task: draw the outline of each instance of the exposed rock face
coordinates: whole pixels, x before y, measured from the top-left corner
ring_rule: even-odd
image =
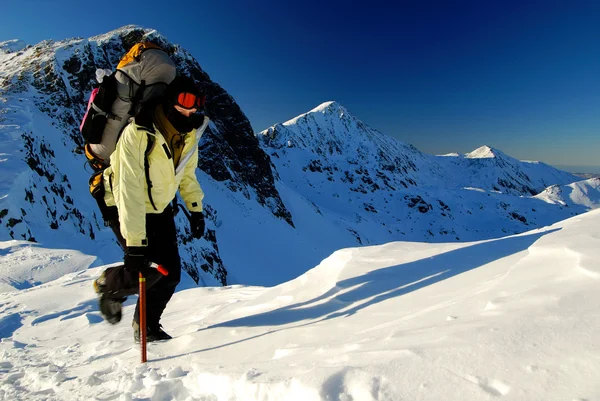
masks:
[[[104,68],[114,70],[120,59],[132,45],[141,41],[150,41],[159,45],[174,59],[180,72],[193,77],[207,93],[207,114],[213,121],[202,138],[199,168],[215,180],[222,183],[231,190],[243,193],[248,200],[254,199],[275,216],[293,225],[292,216],[283,203],[275,187],[269,158],[259,146],[248,120],[231,96],[204,72],[196,60],[185,50],[169,42],[155,31],[132,27],[125,27],[104,35],[88,39],[75,39],[58,42],[46,41],[24,50],[16,43],[4,43],[3,73],[0,77],[3,89],[0,93],[5,102],[21,96],[21,101],[33,100],[33,106],[44,114],[55,128],[62,133],[62,146],[80,154],[83,141],[78,128],[85,111],[89,94],[96,84],[95,69]],[[33,124],[33,129],[22,133],[26,163],[39,177],[27,192],[25,199],[29,202],[43,202],[47,207],[48,228],[59,229],[68,221],[77,227],[78,231],[94,239],[94,227],[98,228],[97,218],[88,220],[76,209],[77,197],[71,196],[69,180],[53,162],[55,157],[52,144],[45,140],[45,134],[39,125]],[[195,266],[213,274],[222,284],[226,284],[226,271],[219,255],[216,231],[210,228],[202,247],[187,234],[180,233],[184,248],[184,264],[187,271],[197,280],[199,276]],[[35,239],[35,230],[14,207],[6,209],[5,215],[12,219],[8,233],[11,238]],[[216,214],[214,208],[207,207],[208,219]],[[12,229],[20,222],[24,223],[21,230]],[[52,193],[53,200],[49,200],[47,193]]]

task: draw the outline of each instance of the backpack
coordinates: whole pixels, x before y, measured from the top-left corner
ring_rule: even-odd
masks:
[[[90,96],[87,110],[79,127],[85,142],[84,150],[89,163],[95,172],[101,171],[110,164],[110,156],[115,149],[120,134],[131,118],[136,116],[143,103],[160,97],[164,92],[167,86],[176,77],[176,67],[173,61],[161,47],[149,42],[143,42],[135,45],[122,57],[114,73],[104,77],[99,87],[94,89]]]
[[[102,180],[103,171],[110,165],[110,156],[115,149],[121,132],[131,119],[137,115],[143,104],[162,96],[167,86],[176,76],[175,62],[158,46],[149,42],[142,42],[135,45],[122,57],[115,72],[106,74],[103,69],[96,72],[100,85],[91,92],[86,112],[80,125],[80,130],[85,142],[84,151],[90,165],[94,171],[89,180],[89,191],[97,202],[106,225],[111,225],[118,221],[116,206],[108,207],[104,200],[105,189]],[[145,172],[150,201],[154,207],[150,191],[152,185],[149,179],[147,155],[153,146],[152,136],[148,135],[148,147],[145,151]]]

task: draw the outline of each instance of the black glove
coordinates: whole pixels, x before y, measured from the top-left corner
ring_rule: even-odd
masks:
[[[124,258],[124,263],[126,268],[132,271],[139,272],[144,272],[151,265],[147,258],[147,247],[127,247],[127,249]]]
[[[191,212],[190,219],[190,224],[191,232],[193,237],[199,239],[204,235],[205,227],[205,221],[204,216],[202,212]]]

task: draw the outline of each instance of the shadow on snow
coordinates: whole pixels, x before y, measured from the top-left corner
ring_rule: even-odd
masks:
[[[544,235],[560,230],[556,229],[549,231],[488,241],[476,244],[412,262],[381,268],[359,276],[337,282],[336,286],[326,293],[309,301],[293,304],[270,311],[256,314],[213,325],[198,331],[202,331],[222,327],[268,327],[267,331],[234,341],[180,355],[188,355],[217,349],[244,342],[288,329],[310,325],[316,322],[351,315],[366,307],[394,298],[483,266],[494,261],[513,255],[526,250]],[[296,325],[277,328],[271,326],[292,324]],[[159,361],[173,358],[178,356],[171,356],[157,359]],[[342,310],[351,305],[350,309]]]
[[[362,275],[337,282],[335,287],[326,293],[309,301],[293,304],[270,311],[228,321],[208,327],[272,326],[296,323],[303,320],[328,319],[352,315],[360,310],[383,301],[400,296],[477,268],[492,262],[526,250],[540,238],[559,229],[539,233],[499,239],[476,244],[412,262],[381,268]],[[359,303],[349,309],[344,309],[355,303]]]

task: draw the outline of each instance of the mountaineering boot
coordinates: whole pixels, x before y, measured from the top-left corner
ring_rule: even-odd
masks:
[[[159,324],[154,327],[148,327],[146,334],[146,342],[150,342],[163,341],[168,340],[173,338],[161,328],[163,327]],[[135,343],[140,343],[140,328],[139,323],[133,321],[132,326],[134,330],[134,339]]]
[[[99,278],[93,282],[95,292],[98,294],[99,300],[99,308],[103,318],[111,324],[115,324],[121,321],[122,315],[122,304],[127,298],[119,298],[117,299],[108,297],[106,293],[106,280],[104,271]]]

